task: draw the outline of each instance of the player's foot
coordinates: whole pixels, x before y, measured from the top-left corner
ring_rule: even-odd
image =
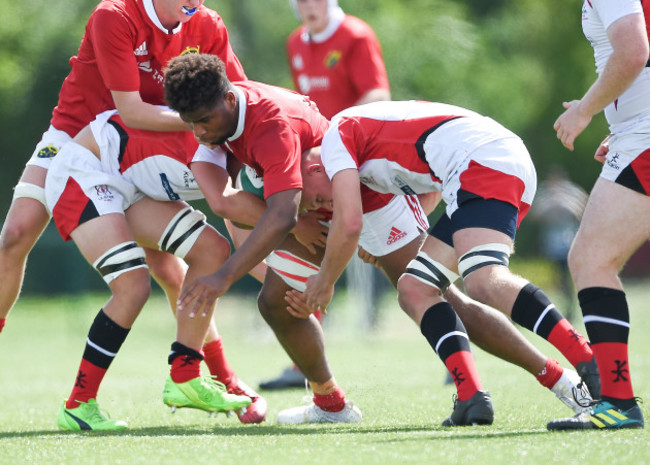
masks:
[[[292,388],[298,388],[305,387],[306,380],[302,373],[296,367],[288,367],[276,378],[268,381],[262,382],[258,385],[261,390],[280,390]]]
[[[577,373],[582,379],[586,385],[593,399],[600,399],[601,395],[601,385],[599,372],[595,356],[588,362],[581,362],[577,364],[576,369]]]
[[[589,410],[593,404],[593,400],[584,382],[576,372],[565,368],[561,377],[551,389],[551,390],[563,403],[574,411],[574,413],[579,414]]]
[[[286,409],[279,412],[277,419],[278,423],[285,424],[325,423],[357,423],[362,421],[362,413],[352,402],[347,401],[344,408],[338,412],[330,412],[323,410],[314,404]]]
[[[241,423],[247,424],[252,423],[261,423],[266,419],[267,409],[267,404],[266,400],[236,376],[233,376],[232,380],[226,387],[228,393],[243,396],[247,396],[252,400],[251,404],[247,408],[239,410],[236,413]]]
[[[81,430],[109,431],[114,430],[122,430],[128,427],[125,421],[117,420],[112,420],[99,410],[98,404],[95,399],[89,399],[87,403],[78,401],[79,406],[71,409],[66,408],[66,401],[64,401],[58,413],[57,422],[61,429],[74,431]]]
[[[249,406],[252,403],[250,397],[231,394],[227,392],[225,386],[211,377],[206,376],[198,377],[183,383],[175,383],[170,376],[166,381],[163,393],[163,402],[167,405],[173,408],[178,408],[183,407],[200,409],[210,412],[226,412],[234,410],[236,411]]]
[[[552,421],[547,424],[548,430],[571,430],[594,429],[617,429],[640,428],[644,428],[644,421],[642,412],[639,406],[635,405],[630,409],[623,411],[607,401],[600,401],[588,411],[571,417]]]
[[[477,391],[471,398],[465,401],[461,401],[454,397],[454,407],[451,415],[442,422],[442,426],[458,426],[481,425],[489,425],[493,423],[494,415],[493,407],[490,395],[488,391]]]

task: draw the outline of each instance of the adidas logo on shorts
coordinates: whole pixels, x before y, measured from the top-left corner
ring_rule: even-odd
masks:
[[[389,235],[389,237],[387,241],[387,245],[390,245],[401,239],[407,235],[407,233],[393,226]]]

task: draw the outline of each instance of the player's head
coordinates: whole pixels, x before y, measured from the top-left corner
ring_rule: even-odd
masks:
[[[333,207],[332,198],[332,184],[326,173],[320,157],[320,147],[314,147],[302,153],[301,168],[303,187],[301,199],[301,207],[307,209],[313,210],[322,209],[332,211]]]
[[[321,32],[326,28],[332,16],[332,12],[338,8],[338,0],[290,0],[293,9],[296,16],[307,28],[313,34]]]
[[[169,63],[165,72],[165,99],[170,108],[178,112],[181,118],[191,126],[198,141],[208,145],[216,145],[221,144],[236,131],[238,116],[238,103],[234,88],[227,78],[224,64],[217,56],[209,54],[186,54],[172,59]]]

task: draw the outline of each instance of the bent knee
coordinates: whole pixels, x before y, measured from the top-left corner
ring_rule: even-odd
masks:
[[[4,254],[18,254],[22,256],[26,256],[34,245],[43,230],[47,224],[47,221],[37,224],[33,221],[22,220],[24,221],[8,221],[4,224],[0,238],[0,251]]]
[[[398,300],[400,306],[409,316],[413,317],[415,314],[415,310],[422,302],[429,301],[432,297],[439,296],[440,292],[437,288],[424,284],[414,277],[404,274],[399,279],[397,284]]]
[[[114,280],[110,284],[114,299],[115,299],[131,307],[142,308],[150,296],[151,292],[151,278],[146,268],[140,268],[125,273]]]

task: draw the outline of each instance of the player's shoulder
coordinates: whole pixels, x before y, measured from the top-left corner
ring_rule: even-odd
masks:
[[[301,25],[292,31],[288,36],[286,42],[288,47],[289,46],[299,46],[302,41],[302,37],[305,32],[305,27]]]
[[[339,28],[339,30],[346,33],[352,37],[363,38],[372,37],[376,36],[371,26],[360,18],[350,15],[346,14]]]
[[[103,0],[99,2],[94,11],[93,14],[116,13],[127,16],[133,14],[134,11],[137,11],[138,7],[137,2],[133,0]]]
[[[215,25],[218,27],[225,27],[224,22],[222,18],[217,11],[202,5],[194,16],[191,21],[187,22],[183,27],[191,25],[194,26],[209,24]]]

